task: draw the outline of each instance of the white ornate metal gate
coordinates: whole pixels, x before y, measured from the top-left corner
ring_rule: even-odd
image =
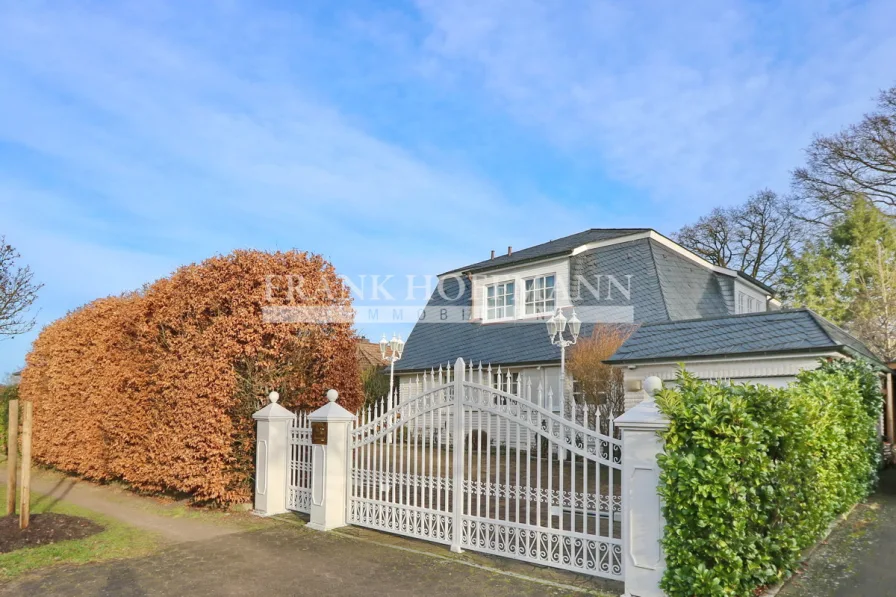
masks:
[[[348,519],[350,523],[447,544],[456,551],[466,548],[614,579],[622,579],[621,499],[619,495],[621,468],[621,443],[614,436],[611,416],[602,421],[595,409],[580,409],[581,419],[560,417],[546,409],[540,387],[534,395],[530,384],[518,396],[491,387],[489,376],[458,359],[453,370],[426,375],[421,395],[404,399],[390,411],[381,403],[360,413],[351,435],[351,486]]]
[[[287,509],[310,514],[311,502],[312,466],[311,452],[312,448],[310,423],[307,413],[300,412],[292,422],[289,429],[289,443],[287,490]]]

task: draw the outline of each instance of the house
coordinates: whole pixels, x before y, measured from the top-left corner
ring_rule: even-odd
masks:
[[[469,362],[491,364],[492,385],[517,394],[531,382],[553,397],[552,409],[560,410],[560,349],[551,343],[544,322],[560,309],[568,319],[573,312],[582,321],[581,336],[590,335],[597,324],[656,324],[766,311],[780,308],[772,289],[742,272],[715,266],[652,229],[592,229],[514,252],[510,247],[506,254],[442,273],[420,321],[416,324],[407,341],[402,359],[395,364],[400,397],[419,393],[419,373],[450,364],[460,357]],[[563,395],[571,396],[572,380],[566,379]]]
[[[386,362],[381,355],[379,344],[363,340],[359,340],[356,346],[359,369],[363,371],[370,369],[380,369],[385,366]]]

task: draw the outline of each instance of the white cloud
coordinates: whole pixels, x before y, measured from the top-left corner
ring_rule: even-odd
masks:
[[[455,82],[458,78],[478,84],[521,122],[536,129],[573,155],[599,149],[594,160],[616,179],[646,190],[651,197],[705,207],[721,202],[742,201],[746,195],[768,185],[786,190],[789,171],[800,164],[802,150],[815,132],[831,132],[859,118],[879,89],[896,83],[896,41],[890,29],[896,18],[896,4],[882,1],[865,3],[821,2],[788,3],[785,7],[759,3],[713,1],[665,3],[596,2],[541,3],[529,0],[419,0],[420,11],[432,28],[426,42],[428,72]]]
[[[247,72],[247,65],[235,66],[200,45],[190,45],[147,25],[142,15],[99,16],[88,10],[64,12],[54,8],[39,15],[27,10],[9,15],[0,25],[0,48],[11,66],[0,74],[5,93],[0,107],[18,117],[0,120],[0,137],[57,161],[83,188],[140,218],[139,226],[166,228],[188,220],[183,236],[213,234],[219,224],[231,229],[234,217],[247,219],[260,228],[288,221],[308,230],[330,229],[336,238],[360,226],[392,227],[395,234],[454,244],[458,238],[471,238],[493,226],[498,219],[530,229],[537,228],[490,184],[459,169],[425,161],[399,146],[382,141],[355,126],[288,77],[290,54],[260,53],[248,68],[264,65],[272,72]],[[243,34],[270,21],[259,11],[256,23],[238,29]],[[291,28],[281,25],[274,31],[288,37]],[[267,40],[282,50],[283,39]],[[293,19],[296,32],[303,24]]]
[[[495,243],[542,240],[546,228],[572,231],[579,225],[572,213],[553,206],[534,221],[522,201],[510,201],[492,184],[460,166],[420,155],[364,129],[317,94],[313,85],[290,72],[310,40],[302,37],[312,26],[297,18],[239,6],[208,12],[201,24],[191,9],[138,3],[129,7],[70,3],[66,5],[15,4],[4,6],[0,26],[0,154],[14,159],[0,159],[0,206],[5,230],[15,231],[16,244],[44,283],[42,320],[54,318],[97,296],[131,290],[183,264],[241,247],[311,250],[325,255],[344,273],[432,273],[480,258]],[[20,360],[24,351],[18,338],[15,350],[7,343],[0,354],[0,364]]]

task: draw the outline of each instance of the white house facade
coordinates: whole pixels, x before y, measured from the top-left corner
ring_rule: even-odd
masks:
[[[560,395],[570,398],[574,381],[568,377],[561,393],[560,349],[551,342],[544,322],[560,309],[568,319],[574,312],[582,322],[581,336],[589,336],[596,325],[617,324],[636,325],[763,312],[779,308],[772,289],[742,273],[713,265],[652,229],[594,229],[455,269],[440,275],[438,286],[427,304],[428,317],[417,324],[408,339],[402,359],[396,365],[399,396],[413,396],[422,390],[422,372],[447,368],[457,357],[487,368],[489,382],[494,387],[520,395],[528,391],[556,411],[561,409]]]

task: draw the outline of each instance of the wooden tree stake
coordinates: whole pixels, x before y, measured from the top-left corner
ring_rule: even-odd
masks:
[[[17,465],[18,443],[18,400],[9,400],[9,407],[7,449],[7,484],[6,507],[6,515],[11,515],[15,513],[15,509],[17,488]]]
[[[20,529],[24,529],[28,527],[30,520],[30,479],[33,414],[33,403],[27,400],[23,405],[22,461],[21,497],[20,510]]]

